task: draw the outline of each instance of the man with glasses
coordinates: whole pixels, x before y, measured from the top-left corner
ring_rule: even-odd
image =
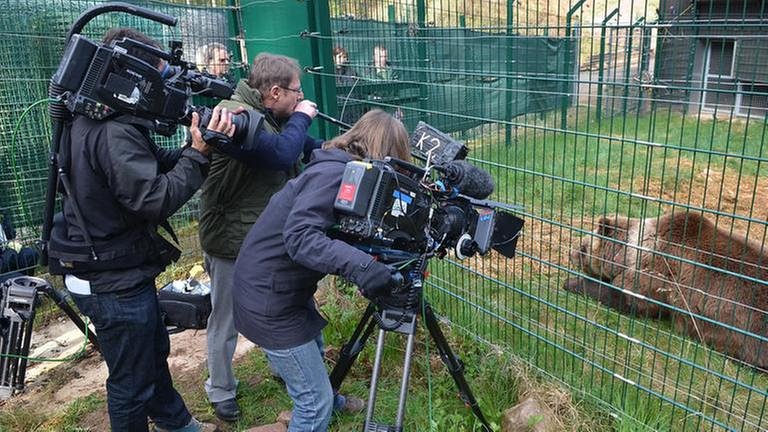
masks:
[[[232,284],[234,263],[244,238],[274,193],[299,172],[302,154],[307,161],[312,151],[322,143],[306,133],[317,112],[316,104],[304,99],[300,83],[300,67],[295,60],[284,56],[262,53],[255,58],[248,78],[238,83],[232,99],[219,104],[229,109],[243,108],[256,110],[264,115],[263,126],[253,139],[242,144],[237,154],[230,156],[214,151],[208,178],[202,188],[201,202],[200,237],[206,268],[211,278],[212,311],[208,320],[207,339],[209,377],[205,383],[205,390],[218,418],[227,421],[236,421],[240,414],[236,398],[237,381],[234,376],[232,362],[238,336],[233,323]]]

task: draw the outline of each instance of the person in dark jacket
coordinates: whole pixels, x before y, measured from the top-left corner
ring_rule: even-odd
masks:
[[[235,259],[245,236],[274,193],[299,172],[301,155],[309,156],[322,142],[306,134],[317,111],[316,103],[304,99],[300,83],[300,69],[297,61],[284,56],[262,53],[255,58],[249,78],[238,83],[233,98],[219,105],[234,109],[242,107],[255,110],[264,115],[262,126],[255,136],[233,146],[228,146],[224,152],[214,151],[209,177],[203,185],[201,199],[200,240],[204,255],[205,267],[211,279],[212,310],[207,323],[207,363],[209,376],[205,383],[205,390],[217,417],[226,421],[236,421],[241,414],[236,399],[237,382],[232,365],[238,335],[232,319],[232,276]]]
[[[67,252],[52,241],[50,248],[51,263],[59,263],[64,270],[65,284],[78,308],[94,324],[102,354],[108,367],[107,390],[108,410],[112,431],[148,431],[148,418],[152,420],[156,431],[196,432],[211,428],[193,418],[173,385],[167,362],[170,346],[169,336],[161,317],[154,280],[170,261],[169,242],[162,240],[156,229],[186,202],[203,183],[209,164],[209,148],[198,129],[199,115],[193,114],[190,130],[193,139],[190,146],[173,150],[161,149],[150,136],[154,122],[123,114],[119,114],[101,122],[76,114],[69,130],[69,158],[62,158],[70,178],[72,194],[63,197],[63,217],[54,224],[54,231],[61,230],[63,239],[76,244],[84,243],[86,231],[93,240],[94,250],[99,251],[100,259],[86,268],[62,264]],[[119,28],[108,31],[103,40],[105,45],[128,38],[159,48],[157,43],[134,29]],[[217,107],[207,128],[232,136],[234,132],[231,113]],[[138,48],[130,47],[128,53],[162,69],[165,61]],[[75,205],[82,212],[82,219],[75,216]]]
[[[364,252],[346,243],[328,237],[327,232],[336,222],[333,205],[347,161],[366,159],[381,159],[387,156],[408,159],[407,133],[401,122],[381,110],[372,110],[366,114],[346,133],[324,144],[322,149],[314,151],[312,159],[303,173],[274,195],[246,237],[235,264],[233,295],[235,328],[265,351],[271,367],[280,374],[294,403],[293,411],[288,430],[292,432],[326,431],[329,424],[334,403],[334,396],[323,360],[321,330],[327,324],[316,309],[313,297],[319,280],[327,274],[339,275],[358,285],[363,295],[374,297],[387,292],[391,284],[392,270]]]
[[[353,85],[358,79],[357,75],[349,63],[349,58],[347,50],[343,47],[337,45],[333,50],[333,56],[335,69],[336,85]]]

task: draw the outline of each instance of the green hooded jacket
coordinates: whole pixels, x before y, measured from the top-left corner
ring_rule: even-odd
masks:
[[[299,170],[298,164],[289,172],[250,167],[220,152],[214,152],[208,177],[202,187],[201,197],[200,240],[203,251],[210,255],[221,258],[236,259],[242,242],[253,224],[266,206],[271,196],[282,188],[289,179],[296,176]],[[259,91],[250,87],[245,80],[240,80],[231,99],[218,104],[229,109],[234,109],[241,106],[247,109],[254,109],[262,113],[266,112]],[[280,129],[265,119],[262,126],[271,133],[279,133]]]

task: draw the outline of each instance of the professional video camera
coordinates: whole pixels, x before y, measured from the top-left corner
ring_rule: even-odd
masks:
[[[379,330],[364,431],[403,431],[405,402],[418,317],[422,317],[442,359],[456,383],[461,400],[470,407],[485,431],[492,431],[465,379],[461,360],[454,354],[440,328],[437,317],[423,295],[423,286],[428,260],[433,257],[444,257],[452,248],[457,258],[461,259],[495,250],[509,258],[513,256],[524,221],[509,213],[515,208],[485,199],[493,192],[494,184],[490,174],[463,160],[469,150],[461,143],[421,121],[411,137],[412,154],[426,163],[424,169],[402,160],[389,158],[382,161],[348,162],[334,205],[339,220],[333,235],[365,251],[397,270],[392,276],[397,285],[390,293],[371,301],[349,340],[343,347],[330,377],[332,387],[337,391],[376,326]],[[407,336],[397,416],[393,425],[373,420],[385,332],[396,332]]]
[[[155,132],[167,136],[174,135],[179,124],[189,126],[193,112],[199,112],[201,129],[208,125],[212,111],[209,107],[190,105],[189,100],[192,95],[201,95],[217,98],[229,98],[234,91],[229,83],[206,73],[196,71],[194,64],[182,60],[183,51],[181,41],[171,41],[169,52],[126,37],[107,45],[94,42],[73,30],[83,26],[76,23],[70,35],[58,69],[51,81],[50,96],[62,102],[70,112],[80,114],[96,120],[105,119],[119,112],[153,120]],[[250,109],[234,116],[236,135],[233,140],[237,142],[248,136],[252,136],[261,125],[264,116]],[[167,62],[162,72],[158,67],[130,54],[129,50],[133,51],[140,50]],[[144,10],[152,15],[148,17],[164,23],[170,19],[175,25],[175,18]]]
[[[49,108],[52,125],[52,138],[42,238],[42,264],[47,265],[56,204],[56,193],[60,190],[71,196],[68,172],[69,146],[69,130],[74,113],[99,121],[117,114],[126,114],[150,120],[155,132],[164,135],[172,135],[180,124],[189,125],[193,112],[199,113],[201,130],[206,127],[213,111],[207,107],[197,107],[190,104],[188,99],[194,94],[225,98],[234,92],[227,82],[194,70],[194,64],[182,61],[181,42],[172,42],[168,52],[129,38],[124,38],[107,45],[94,42],[80,34],[85,25],[100,15],[111,12],[123,12],[174,27],[178,20],[174,17],[126,3],[112,2],[94,6],[83,12],[73,24],[67,36],[65,50],[57,70],[51,79],[49,90],[52,101]],[[232,140],[236,142],[255,133],[263,122],[263,115],[255,111],[246,111],[235,116],[236,133]],[[209,144],[227,145],[227,135],[205,130],[203,137]],[[94,262],[99,260],[86,229],[83,235],[91,254],[84,254]],[[151,64],[144,60],[152,57],[167,62],[162,72],[157,64]],[[86,227],[76,203],[74,210],[79,226]],[[140,52],[149,54],[140,58],[135,55]]]
[[[518,235],[524,222],[507,211],[513,208],[500,203],[486,200],[494,188],[493,178],[489,174],[466,161],[453,159],[467,154],[466,147],[421,121],[411,138],[416,156],[427,159],[427,166],[423,169],[402,160],[388,158],[383,161],[351,162],[347,164],[335,204],[335,209],[339,216],[338,237],[347,241],[375,255],[390,256],[396,251],[419,254],[434,254],[442,258],[452,248],[459,260],[478,254],[484,255],[492,248],[510,259],[514,254]]]

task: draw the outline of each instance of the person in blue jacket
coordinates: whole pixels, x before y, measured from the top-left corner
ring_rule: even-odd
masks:
[[[338,397],[334,395],[323,359],[323,343],[321,331],[327,323],[317,310],[313,298],[319,280],[328,274],[339,275],[357,285],[364,296],[374,298],[389,292],[392,284],[392,269],[366,253],[342,241],[330,238],[326,232],[335,224],[334,201],[341,182],[346,163],[353,160],[381,159],[387,156],[409,160],[408,136],[402,123],[381,110],[372,110],[366,114],[346,133],[323,144],[322,149],[315,150],[305,171],[274,195],[244,240],[235,264],[233,289],[235,326],[238,331],[264,350],[272,368],[279,373],[294,404],[288,432],[326,431]]]

